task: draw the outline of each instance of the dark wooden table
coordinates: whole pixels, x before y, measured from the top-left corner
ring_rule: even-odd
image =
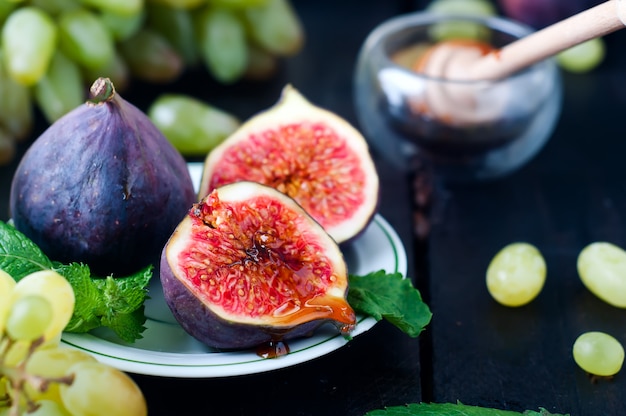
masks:
[[[370,410],[416,402],[454,402],[519,411],[544,407],[550,411],[580,416],[626,415],[626,374],[594,383],[575,364],[570,351],[576,336],[587,330],[604,330],[626,344],[626,311],[609,306],[586,291],[576,273],[576,258],[581,249],[590,242],[604,240],[626,247],[626,123],[626,59],[619,56],[623,35],[608,36],[608,57],[601,67],[587,75],[564,75],[565,96],[562,116],[551,141],[533,161],[517,172],[496,182],[468,185],[446,185],[436,182],[420,213],[425,220],[417,221],[414,179],[374,153],[383,185],[380,212],[397,231],[409,252],[409,274],[433,311],[433,321],[418,339],[410,338],[384,321],[335,352],[303,364],[273,372],[225,378],[185,379],[133,375],[147,397],[151,415],[362,415]],[[143,109],[163,91],[189,92],[236,114],[244,119],[274,103],[285,83],[290,82],[314,103],[332,110],[357,126],[352,100],[352,75],[358,50],[370,30],[387,18],[422,6],[419,1],[322,1],[298,0],[294,2],[306,28],[307,40],[302,53],[286,61],[278,75],[270,82],[220,86],[193,72],[174,84],[163,87],[136,83],[125,97]],[[494,253],[513,240],[534,243],[544,254],[548,267],[547,284],[538,298],[527,306],[513,309],[502,307],[490,298],[484,282],[486,268]],[[9,217],[6,207],[14,164],[0,170],[2,219]]]

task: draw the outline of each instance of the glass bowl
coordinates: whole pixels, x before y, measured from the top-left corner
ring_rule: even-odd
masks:
[[[518,169],[536,155],[549,139],[555,127],[561,111],[562,89],[560,72],[553,58],[547,59],[500,80],[461,81],[429,77],[417,72],[411,67],[427,47],[446,37],[469,37],[486,42],[496,48],[501,47],[532,32],[530,27],[505,18],[443,15],[427,12],[415,12],[390,19],[377,27],[369,34],[360,51],[355,69],[354,98],[358,121],[361,129],[374,150],[404,170],[412,170],[426,161],[435,175],[450,181],[473,181],[499,178]],[[471,100],[457,100],[447,104],[455,114],[465,114],[461,119],[433,113],[427,98],[433,91],[444,91],[448,94],[471,91]]]

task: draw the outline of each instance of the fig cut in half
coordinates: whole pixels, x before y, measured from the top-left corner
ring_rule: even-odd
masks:
[[[217,147],[210,152],[205,160],[203,175],[198,195],[200,199],[212,190],[226,184],[242,180],[257,182],[273,187],[295,199],[338,243],[349,241],[359,234],[370,222],[378,206],[379,190],[379,179],[367,143],[362,134],[346,121],[335,114],[312,104],[289,84],[283,90],[281,98],[274,106],[252,117]]]
[[[356,323],[355,313],[346,300],[348,285],[347,266],[337,243],[293,199],[271,187],[248,181],[241,181],[215,189],[201,201],[195,204],[171,236],[163,251],[161,263],[161,279],[165,299],[175,318],[188,333],[207,345],[219,349],[239,349],[256,347],[310,334],[324,322],[333,322],[342,333],[348,334]]]

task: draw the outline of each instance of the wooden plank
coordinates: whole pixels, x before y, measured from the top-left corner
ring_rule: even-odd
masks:
[[[577,255],[585,245],[596,240],[611,241],[626,248],[626,197],[624,186],[625,128],[618,109],[623,99],[615,88],[615,81],[623,70],[622,62],[615,60],[585,77],[565,75],[565,99],[562,118],[553,138],[540,155],[521,171],[496,182],[464,186],[440,186],[435,193],[429,249],[429,302],[434,314],[429,334],[432,345],[432,386],[423,388],[431,393],[429,400],[440,402],[454,401],[519,411],[544,407],[550,411],[580,415],[626,414],[626,405],[621,396],[626,389],[626,378],[620,373],[613,379],[593,383],[573,361],[571,348],[579,333],[591,330],[607,331],[626,345],[626,311],[606,304],[591,294],[581,283],[576,268]],[[485,285],[485,273],[492,256],[505,245],[515,241],[525,241],[535,244],[544,254],[548,268],[547,282],[541,294],[529,305],[519,308],[502,307],[490,298]]]

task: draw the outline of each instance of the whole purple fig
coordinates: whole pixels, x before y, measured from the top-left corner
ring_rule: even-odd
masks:
[[[53,260],[64,262],[81,262],[89,265],[93,273],[101,276],[131,273],[158,261],[164,244],[195,200],[193,185],[184,159],[142,111],[118,95],[109,79],[100,78],[91,86],[91,99],[56,121],[30,146],[17,168],[12,184],[10,196],[10,211],[16,228],[32,240]]]

